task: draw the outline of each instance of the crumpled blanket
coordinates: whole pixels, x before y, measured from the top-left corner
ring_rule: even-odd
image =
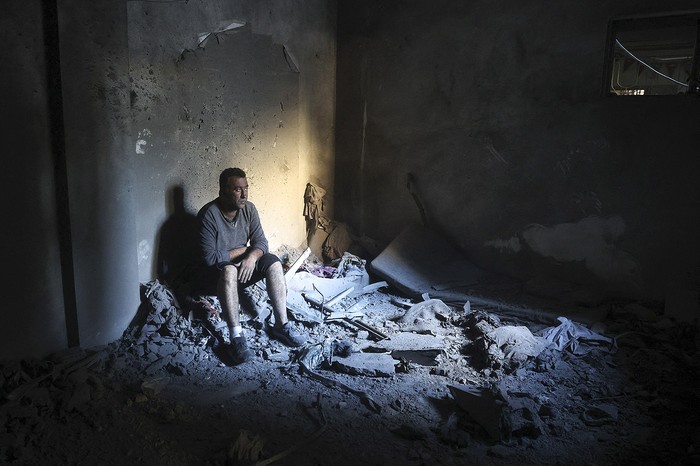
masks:
[[[555,327],[551,327],[541,330],[538,334],[544,338],[560,351],[567,350],[574,354],[580,355],[586,353],[590,350],[581,346],[581,343],[599,345],[609,345],[611,349],[616,349],[616,339],[597,334],[583,325],[572,321],[564,317],[558,317],[559,325]]]

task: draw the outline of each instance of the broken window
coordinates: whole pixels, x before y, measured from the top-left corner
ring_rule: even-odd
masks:
[[[700,27],[700,12],[662,16],[626,18],[613,20],[610,25],[606,66],[605,91],[607,95],[639,96],[648,95],[699,94],[698,80],[700,60]]]

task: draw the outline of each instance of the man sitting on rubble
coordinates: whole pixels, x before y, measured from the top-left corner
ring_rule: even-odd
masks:
[[[216,283],[216,291],[228,329],[231,343],[228,349],[236,363],[242,363],[252,358],[253,353],[248,347],[240,324],[239,291],[265,278],[267,291],[272,304],[275,321],[270,330],[271,336],[289,346],[301,346],[305,340],[295,332],[288,320],[286,306],[286,285],[280,258],[268,252],[268,243],[263,231],[256,207],[248,199],[249,187],[245,172],[239,168],[226,168],[219,176],[219,196],[202,207],[198,213],[201,254],[205,266],[202,278],[210,288]]]

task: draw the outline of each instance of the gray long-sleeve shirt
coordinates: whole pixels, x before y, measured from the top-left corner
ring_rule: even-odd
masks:
[[[229,262],[229,250],[236,248],[249,246],[260,249],[264,253],[268,253],[268,243],[262,228],[257,210],[251,202],[247,202],[244,208],[239,210],[233,222],[227,220],[219,208],[216,200],[208,203],[199,210],[198,217],[200,224],[200,245],[203,262],[209,266]]]

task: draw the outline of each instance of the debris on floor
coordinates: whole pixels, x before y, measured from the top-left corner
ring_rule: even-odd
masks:
[[[509,435],[510,428],[509,421],[506,417],[504,412],[507,405],[507,396],[501,387],[480,387],[461,385],[449,385],[450,392],[458,406],[466,412],[477,423],[481,426],[492,439],[499,440],[506,439]]]
[[[536,337],[526,326],[503,325],[498,317],[482,311],[478,311],[469,315],[467,319],[467,326],[474,340],[473,346],[479,367],[489,367],[493,369],[503,369],[506,373],[510,373],[540,355],[549,343],[544,337]]]
[[[264,289],[251,290],[247,306],[242,303],[244,332],[256,357],[240,366],[229,366],[219,349],[227,337],[216,297],[199,297],[180,304],[168,287],[157,281],[144,284],[139,314],[121,339],[105,347],[67,350],[40,360],[3,361],[0,365],[0,464],[233,464],[238,460],[307,465],[326,464],[509,464],[516,463],[617,464],[700,464],[700,414],[689,408],[700,403],[698,385],[700,334],[691,323],[673,321],[648,303],[609,303],[606,320],[586,326],[562,312],[556,325],[531,313],[517,313],[439,293],[462,286],[484,276],[474,271],[428,280],[413,294],[395,283],[416,284],[385,268],[392,262],[404,268],[405,255],[385,256],[379,277],[366,269],[364,261],[346,251],[320,275],[311,272],[320,261],[309,253],[289,278],[289,305],[294,324],[307,338],[307,345],[292,350],[269,338],[260,320],[270,309]],[[296,251],[288,257],[302,258],[304,251]]]

